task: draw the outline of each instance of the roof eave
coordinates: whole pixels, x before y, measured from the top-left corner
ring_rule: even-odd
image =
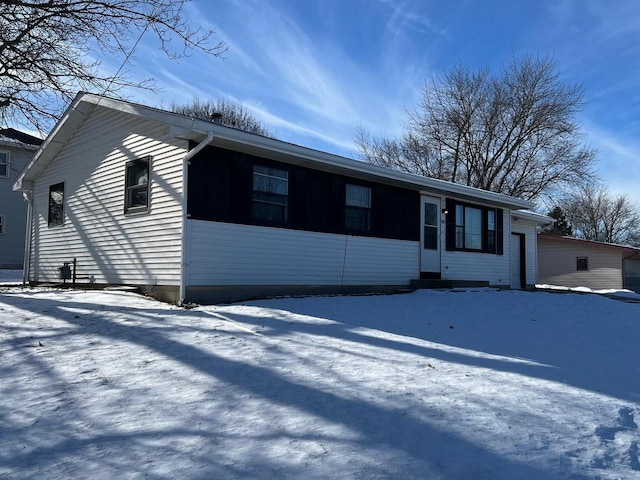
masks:
[[[88,95],[80,91],[76,96],[37,151],[32,159],[17,179],[13,186],[13,190],[20,191],[30,190],[33,185],[33,181],[64,146],[75,131],[84,120],[89,110],[87,105],[83,105],[83,96]]]
[[[535,223],[538,225],[544,226],[553,224],[556,220],[551,217],[541,214],[525,210],[515,210],[511,212],[513,219],[519,219],[521,218]]]
[[[273,158],[280,158],[292,163],[313,166],[347,174],[353,174],[365,178],[377,179],[422,190],[426,190],[468,199],[477,199],[511,209],[532,209],[535,205],[531,202],[501,194],[440,180],[392,170],[356,160],[228,127],[208,121],[194,118],[146,106],[86,93],[80,91],[15,184],[14,189],[20,190],[26,187],[25,180],[34,180],[62,148],[84,120],[86,114],[98,105],[163,123],[172,128],[176,137],[188,140],[202,141],[210,131],[215,135],[211,144],[243,149],[246,153],[258,153]]]

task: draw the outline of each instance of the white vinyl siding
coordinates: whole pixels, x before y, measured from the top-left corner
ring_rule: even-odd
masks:
[[[407,285],[411,279],[417,278],[419,265],[419,242],[301,231],[278,228],[189,220],[188,225],[188,286],[242,285]]]
[[[549,240],[545,238],[538,238],[539,260],[539,283],[544,284],[571,287],[585,287],[593,289],[623,289],[622,254],[618,249],[571,242]],[[588,257],[588,271],[582,271],[577,270],[577,257]]]
[[[537,278],[538,274],[537,269],[538,262],[537,257],[537,235],[536,224],[521,220],[512,220],[511,228],[511,232],[516,233],[520,233],[525,235],[525,247],[526,269],[526,284],[530,286],[537,284]]]
[[[153,285],[179,285],[181,257],[182,161],[186,151],[188,142],[171,138],[168,127],[134,116],[97,107],[95,111],[74,135],[69,143],[36,181],[34,192],[34,230],[32,254],[30,279],[37,281],[57,281],[58,268],[63,262],[78,258],[78,276],[90,277],[97,283],[118,283]],[[124,215],[125,184],[125,166],[128,161],[143,158],[148,155],[153,155],[148,215]],[[65,181],[64,208],[65,221],[63,227],[47,228],[48,191],[50,186]]]

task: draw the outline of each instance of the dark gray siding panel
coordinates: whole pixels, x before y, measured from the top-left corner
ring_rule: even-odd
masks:
[[[405,240],[419,240],[419,192],[381,184],[352,179],[348,177],[259,158],[215,147],[207,147],[192,159],[189,168],[188,213],[191,219],[277,227],[297,230],[356,235]],[[255,163],[284,169],[289,172],[289,213],[287,221],[276,224],[257,221],[251,218],[252,170]],[[345,230],[345,190],[347,182],[368,186],[372,189],[372,225],[370,232],[350,232]]]
[[[5,227],[4,234],[0,234],[0,268],[22,268],[24,256],[24,249],[27,205],[21,193],[12,191],[12,186],[21,171],[32,157],[35,151],[11,146],[0,146],[0,151],[9,152],[9,178],[0,177],[0,215],[4,215]]]

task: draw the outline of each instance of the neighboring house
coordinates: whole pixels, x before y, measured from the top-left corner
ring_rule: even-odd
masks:
[[[22,268],[25,252],[25,237],[27,205],[21,193],[13,191],[12,187],[22,170],[33,157],[43,140],[11,128],[0,129],[0,268],[9,268],[18,269]]]
[[[516,198],[438,180],[403,173],[154,108],[80,92],[15,185],[30,199],[33,234],[28,240],[30,253],[25,266],[29,282],[58,282],[59,266],[77,259],[77,276],[87,282],[141,286],[150,294],[170,301],[219,302],[276,294],[342,292],[372,290],[408,285],[412,279],[481,281],[493,286],[519,288],[537,283],[536,226],[551,219],[526,211],[534,205]]]
[[[592,289],[629,289],[640,293],[640,248],[619,245],[544,234],[539,234],[538,242],[539,282],[543,284],[571,287],[586,287]]]

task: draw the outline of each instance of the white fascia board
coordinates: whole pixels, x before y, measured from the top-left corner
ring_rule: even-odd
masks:
[[[34,156],[13,185],[13,190],[18,191],[29,191],[33,186],[33,180],[42,172],[55,156],[66,144],[68,140],[84,120],[89,112],[89,108],[82,104],[82,99],[85,94],[80,91],[76,96],[57,123],[38,149]]]
[[[521,219],[535,223],[539,225],[549,225],[555,223],[555,219],[551,217],[545,215],[530,211],[526,210],[513,210],[511,214],[512,219],[516,220]]]

